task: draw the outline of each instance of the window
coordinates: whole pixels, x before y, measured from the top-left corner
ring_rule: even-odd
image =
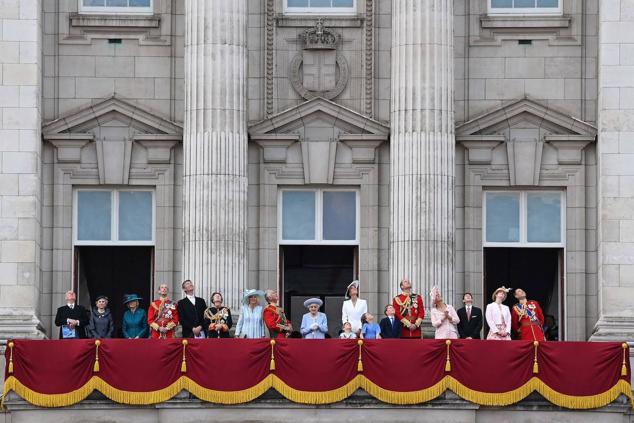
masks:
[[[280,191],[279,204],[279,238],[281,244],[295,244],[354,245],[358,244],[359,232],[359,208],[358,191],[349,189],[325,189],[321,190],[299,189],[285,189]]]
[[[484,195],[483,208],[483,233],[485,246],[560,247],[564,246],[565,233],[564,192],[560,191],[486,191]]]
[[[284,0],[284,12],[290,14],[305,14],[310,13],[323,14],[327,14],[331,15],[336,14],[352,14],[356,13],[356,0]]]
[[[149,190],[137,189],[116,190],[96,189],[79,189],[75,191],[74,224],[74,241],[76,245],[154,245],[155,214],[154,209],[154,192]]]
[[[153,14],[153,0],[79,0],[79,9],[80,13],[120,14]]]
[[[539,15],[547,15],[562,14],[562,0],[489,0],[489,14],[495,14]]]

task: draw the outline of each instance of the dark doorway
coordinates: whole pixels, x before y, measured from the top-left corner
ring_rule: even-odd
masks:
[[[563,317],[563,310],[560,306],[562,295],[562,265],[563,249],[547,248],[484,248],[484,279],[485,305],[490,302],[493,291],[502,284],[508,287],[525,289],[529,299],[533,299],[539,302],[545,315],[553,315],[560,330],[565,326],[561,324]],[[505,304],[511,307],[517,302],[510,291]],[[488,327],[485,327],[485,337],[488,332]],[[562,337],[563,333],[558,334]]]
[[[336,336],[339,332],[341,324],[341,309],[346,288],[351,281],[355,279],[358,246],[302,246],[282,246],[280,252],[284,298],[284,308],[292,323],[295,330],[299,330],[303,314],[308,311],[302,306],[305,300],[312,297],[318,297],[324,301],[324,305],[320,311],[326,313],[328,320],[329,332],[332,337]]]
[[[115,321],[115,337],[121,336],[121,321],[125,309],[122,303],[124,294],[135,293],[143,298],[140,304],[141,308],[147,309],[151,296],[153,280],[153,247],[125,246],[82,246],[76,248],[76,254],[77,266],[76,270],[77,280],[78,302],[87,307],[93,307],[97,295],[106,295],[109,299],[108,306],[113,314]]]

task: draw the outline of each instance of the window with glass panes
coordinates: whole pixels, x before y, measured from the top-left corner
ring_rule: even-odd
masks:
[[[489,14],[519,14],[523,15],[546,14],[561,14],[562,10],[562,0],[489,0]]]
[[[141,189],[127,190],[109,190],[79,189],[75,191],[74,212],[74,245],[153,245],[155,228],[154,191]]]
[[[79,9],[80,13],[91,13],[114,14],[151,14],[153,11],[153,0],[79,0]]]
[[[356,11],[356,0],[284,0],[284,9],[285,13],[309,13],[332,14],[354,14]]]
[[[358,191],[353,189],[282,189],[279,195],[279,234],[280,244],[295,244],[354,245],[358,244],[359,232],[359,206]]]
[[[565,214],[564,191],[485,191],[483,205],[483,240],[485,246],[532,246],[539,247],[544,246],[563,247],[565,236]]]

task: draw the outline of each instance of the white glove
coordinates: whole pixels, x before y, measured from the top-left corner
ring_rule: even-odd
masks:
[[[311,327],[311,330],[315,331],[319,328],[318,324],[314,323]]]

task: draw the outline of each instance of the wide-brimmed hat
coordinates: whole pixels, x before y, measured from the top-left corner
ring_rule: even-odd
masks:
[[[360,284],[358,280],[354,280],[347,286],[345,294],[345,299],[350,299],[349,292],[352,287],[355,287],[357,290],[358,297],[360,294]]]
[[[505,296],[505,300],[507,296],[509,291],[512,289],[510,288],[506,288],[505,286],[501,286],[495,290],[494,291],[492,295],[492,300],[495,301],[496,294],[501,291],[504,292]]]
[[[323,305],[323,301],[321,299],[317,298],[311,298],[304,301],[304,307],[308,308],[312,305],[315,304],[319,307],[321,307]]]
[[[442,297],[438,286],[434,286],[431,288],[430,295],[432,305],[436,303],[437,301],[442,299]]]
[[[134,301],[139,301],[143,300],[136,294],[125,294],[123,304],[126,305],[131,302]]]
[[[264,292],[260,290],[250,289],[244,292],[243,296],[242,301],[244,304],[248,304],[249,297],[250,297],[254,296],[258,298],[258,302],[260,303],[264,301]]]

